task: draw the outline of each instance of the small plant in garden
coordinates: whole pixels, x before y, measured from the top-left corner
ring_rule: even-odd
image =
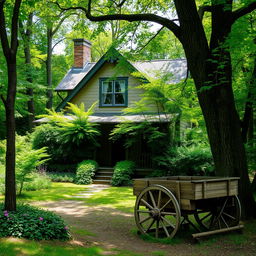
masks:
[[[127,161],[123,161],[117,162],[114,168],[114,173],[112,179],[111,184],[115,186],[130,185],[132,184],[131,178],[134,173],[135,169],[135,163],[131,161],[125,160]]]
[[[47,189],[51,187],[51,179],[44,173],[42,173],[32,172],[28,177],[26,182],[24,182],[23,189],[23,190],[28,191],[35,191],[43,189]]]
[[[154,158],[158,164],[158,168],[165,171],[167,175],[187,175],[191,176],[196,175],[214,175],[213,161],[211,153],[210,148],[203,145],[196,145],[198,146],[191,145],[193,146],[186,147],[182,146],[175,149],[171,148],[162,156]]]
[[[75,179],[75,183],[78,184],[91,184],[92,182],[92,178],[94,175],[98,167],[98,165],[96,161],[92,160],[85,160],[79,164],[77,170]]]
[[[36,169],[36,167],[44,163],[48,160],[47,157],[49,156],[46,152],[46,148],[36,149],[38,150],[32,149],[32,148],[30,143],[28,142],[26,137],[17,136],[17,145],[16,149],[17,153],[16,160],[16,179],[17,185],[19,188],[19,194],[21,194],[25,182],[31,181],[31,177],[29,177]]]
[[[53,172],[51,173],[47,173],[47,176],[52,180],[50,181],[57,182],[72,182],[70,183],[74,182],[75,178],[75,173],[71,173],[57,172]]]
[[[13,212],[3,211],[3,204],[0,204],[0,237],[6,237],[11,236],[20,238],[24,238],[36,240],[51,240],[55,239],[62,240],[67,240],[70,238],[70,234],[68,228],[60,217],[55,214],[51,212],[47,211],[28,205],[17,205],[17,211]]]

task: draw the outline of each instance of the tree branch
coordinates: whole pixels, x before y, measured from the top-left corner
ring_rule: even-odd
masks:
[[[61,39],[53,45],[52,50],[53,51],[56,46],[61,42],[67,38],[63,38]]]
[[[89,20],[98,22],[112,20],[125,20],[129,22],[138,21],[147,21],[157,23],[167,28],[173,32],[174,33],[176,37],[180,39],[181,35],[181,30],[179,26],[173,21],[155,14],[146,13],[142,14],[111,14],[107,15],[93,16],[91,13],[91,0],[89,0],[88,3],[88,8],[80,7],[82,6],[64,8],[60,6],[56,1],[56,3],[62,11],[63,10],[82,10],[85,14],[86,16]]]
[[[256,1],[253,2],[244,7],[241,7],[241,8],[237,10],[232,13],[232,23],[233,23],[238,19],[243,16],[255,10],[256,8]]]
[[[0,97],[4,105],[6,106],[7,102],[6,104],[6,100],[2,94],[1,93]]]
[[[203,20],[204,13],[207,12],[211,12],[212,10],[212,6],[200,6],[198,10],[198,14],[201,21]]]
[[[5,23],[5,19],[4,8],[5,0],[0,0],[0,38],[2,46],[3,52],[6,58],[8,58],[10,48],[9,45],[7,34]]]
[[[164,26],[162,26],[153,37],[151,37],[145,45],[136,52],[138,52],[142,51],[152,40],[156,38],[159,33],[163,30]]]
[[[15,3],[13,11],[12,19],[11,34],[11,49],[16,53],[18,45],[18,39],[17,41],[18,35],[18,23],[19,11],[21,3],[22,0],[16,0]]]

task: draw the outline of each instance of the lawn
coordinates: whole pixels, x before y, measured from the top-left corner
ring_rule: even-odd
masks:
[[[51,188],[43,190],[33,191],[23,191],[22,195],[17,197],[18,201],[23,202],[51,201],[68,200],[73,200],[82,201],[91,206],[101,205],[101,206],[114,208],[124,212],[133,212],[133,207],[135,203],[135,197],[132,192],[132,187],[110,187],[97,193],[89,198],[80,198],[72,197],[89,189],[87,185],[78,185],[71,183],[61,183],[53,182]],[[0,200],[3,200],[3,196],[0,196]]]
[[[189,233],[185,233],[184,230],[178,233],[174,239],[161,241],[137,235],[137,231],[132,214],[135,201],[135,196],[133,196],[131,187],[111,187],[96,193],[91,198],[77,198],[71,197],[90,189],[85,185],[77,185],[70,183],[53,183],[50,189],[38,191],[24,192],[22,196],[18,197],[18,201],[39,204],[49,202],[53,205],[59,206],[63,200],[70,201],[70,206],[74,201],[85,207],[85,211],[81,213],[77,212],[73,217],[64,211],[63,215],[71,230],[71,234],[76,238],[83,238],[83,241],[92,241],[81,245],[72,240],[68,242],[44,241],[30,241],[22,239],[10,238],[0,239],[0,256],[25,255],[49,255],[53,256],[78,255],[95,255],[93,256],[103,255],[137,256],[141,255],[164,256],[170,255],[170,251],[175,252],[174,255],[187,255],[188,250],[190,255],[196,255],[209,256],[223,253],[226,255],[256,255],[256,220],[245,224],[245,228],[243,235],[235,233],[214,236],[203,240],[199,245],[192,245],[189,237]],[[112,246],[105,246],[105,241],[109,244],[114,244],[112,236],[116,236],[119,242]],[[141,253],[144,248],[152,248],[150,253]],[[131,244],[128,250],[122,247],[122,243],[127,244]],[[87,219],[88,223],[83,222]]]

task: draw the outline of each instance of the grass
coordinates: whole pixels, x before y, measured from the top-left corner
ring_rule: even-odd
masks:
[[[127,256],[140,256],[142,255],[131,253],[133,252],[118,250],[105,250],[97,246],[88,247],[84,247],[55,241],[51,242],[43,242],[29,241],[24,239],[8,238],[0,239],[0,256],[15,256],[20,255],[25,256],[29,255],[38,256],[49,256],[47,255],[56,256],[68,256],[72,255],[81,256],[100,256],[104,255]]]
[[[69,200],[76,200],[76,198],[71,197],[86,190],[87,189],[85,185],[78,185],[70,183],[52,183],[52,186],[48,189],[44,190],[32,191],[24,191],[21,196],[17,196],[18,200],[24,201],[50,201]]]
[[[80,193],[89,188],[85,185],[77,185],[70,183],[52,183],[52,188],[45,190],[25,192],[22,196],[17,199],[24,202],[41,201],[55,201],[56,203],[60,200],[78,200],[84,202],[85,205],[99,206],[111,208],[128,213],[132,213],[136,198],[133,195],[131,187],[111,187],[96,193],[91,198],[72,198],[72,196]],[[98,246],[84,247],[68,243],[54,242],[38,242],[19,239],[7,238],[5,239],[0,239],[0,256],[25,255],[48,255],[55,256],[59,255],[63,256],[68,255],[92,255],[96,256],[105,254],[109,255],[130,256],[140,256],[129,251],[121,251],[116,249],[106,250]],[[212,251],[217,251],[224,247],[231,251],[235,248],[242,248],[249,251],[248,253],[254,252],[252,248],[256,248],[256,221],[251,221],[245,224],[245,228],[243,235],[234,233],[213,236],[201,240],[199,245],[193,246],[195,253],[204,251],[203,255],[207,255]],[[149,243],[159,243],[171,245],[175,245],[175,247],[181,247],[185,244],[191,243],[187,239],[189,232],[180,231],[173,239],[167,239],[161,240],[145,236],[137,237]],[[71,232],[81,236],[97,238],[97,235],[87,230],[71,226]],[[152,255],[161,256],[166,256],[165,251],[160,250],[152,251]],[[131,231],[134,236],[137,236],[137,229]]]
[[[101,191],[89,198],[85,200],[86,204],[93,205],[99,205],[112,208],[128,213],[132,213],[136,198],[133,194],[132,189],[131,187],[110,187],[106,189]]]
[[[99,205],[112,208],[128,213],[132,213],[135,202],[136,197],[132,193],[132,187],[110,187],[97,193],[89,198],[74,198],[73,196],[83,192],[87,190],[89,186],[83,185],[78,185],[70,183],[65,183],[53,182],[51,187],[48,189],[36,191],[24,191],[21,196],[16,197],[20,201],[27,201],[25,202],[34,201],[48,201],[71,200],[75,200],[84,201],[88,205],[94,206]],[[4,197],[0,196],[0,201]]]

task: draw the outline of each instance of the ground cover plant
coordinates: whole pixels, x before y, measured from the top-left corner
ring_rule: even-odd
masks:
[[[3,211],[4,207],[3,204],[0,204],[1,213],[0,216],[0,237],[9,237],[9,236],[21,238],[21,237],[34,240],[51,240],[55,239],[62,240],[66,240],[70,238],[70,235],[67,227],[62,219],[54,213],[44,210],[28,205],[22,204],[17,206],[17,210],[14,212]]]
[[[51,173],[47,173],[47,175],[51,180],[53,182],[72,182],[70,183],[74,182],[75,178],[75,173],[63,172],[49,172]]]

